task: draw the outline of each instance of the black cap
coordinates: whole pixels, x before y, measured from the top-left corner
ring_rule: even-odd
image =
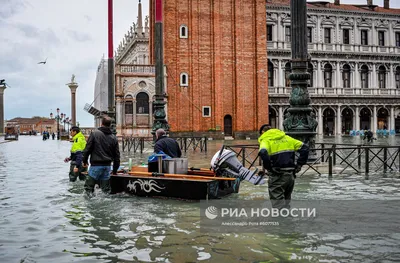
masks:
[[[270,129],[270,125],[268,124],[264,124],[260,127],[259,132],[260,136],[261,135],[263,130],[265,129],[263,128],[269,127]]]

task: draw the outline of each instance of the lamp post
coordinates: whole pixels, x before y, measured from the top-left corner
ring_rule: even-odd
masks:
[[[60,110],[61,109],[57,108],[57,114],[54,119],[57,121],[57,140],[60,140],[60,126],[59,128],[60,120],[61,122],[64,116],[66,116],[62,112],[60,116]],[[53,113],[50,113],[50,118],[53,119]]]
[[[291,43],[292,57],[292,71],[289,77],[291,84],[292,90],[289,101],[290,106],[283,122],[284,129],[287,134],[309,144],[309,148],[314,148],[315,142],[316,128],[319,124],[316,120],[315,115],[310,106],[311,101],[307,87],[310,75],[307,71],[308,59],[307,28],[307,11],[306,0],[290,0],[291,18],[291,31],[292,39]],[[316,158],[315,153],[310,152],[310,159]]]
[[[67,122],[66,120],[67,126],[67,130],[69,131],[70,124],[72,123],[72,120],[68,118],[70,117],[67,117]]]

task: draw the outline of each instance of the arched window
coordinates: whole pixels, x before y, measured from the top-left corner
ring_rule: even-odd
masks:
[[[133,97],[129,95],[128,94],[125,98],[125,114],[133,114]]]
[[[186,73],[181,73],[180,76],[180,86],[188,86],[189,79],[188,78],[188,74]]]
[[[342,75],[343,85],[344,88],[350,88],[351,71],[351,69],[349,65],[347,64],[346,63],[343,67]]]
[[[332,87],[332,66],[329,64],[325,64],[324,69],[324,81],[325,87]]]
[[[369,80],[368,78],[369,76],[369,70],[367,66],[365,65],[364,64],[361,68],[361,88],[369,88],[369,82],[368,84]]]
[[[188,29],[186,25],[181,25],[180,28],[180,38],[188,38]]]
[[[149,98],[148,94],[144,92],[141,92],[137,94],[136,99],[136,113],[139,114],[149,114]]]
[[[313,87],[313,71],[314,71],[312,63],[308,62],[308,66],[307,70],[310,75],[310,79],[309,82],[308,87]]]
[[[378,76],[379,88],[382,89],[386,88],[386,68],[382,65],[381,65],[378,70]]]
[[[274,85],[274,67],[271,61],[268,60],[268,87],[273,87]]]
[[[291,63],[289,62],[288,61],[285,65],[285,85],[286,87],[290,87],[290,82],[289,75],[291,72]]]
[[[395,76],[395,84],[397,89],[400,89],[400,67],[399,65],[396,69]]]

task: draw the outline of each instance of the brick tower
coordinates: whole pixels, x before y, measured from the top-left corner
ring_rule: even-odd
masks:
[[[242,138],[250,134],[254,135],[261,125],[268,122],[267,58],[266,39],[266,0],[164,0],[163,4],[164,12],[164,62],[166,69],[165,89],[167,94],[167,116],[171,131],[180,133],[189,132],[199,134],[213,130],[222,135]],[[150,1],[150,60],[154,65],[154,1]]]

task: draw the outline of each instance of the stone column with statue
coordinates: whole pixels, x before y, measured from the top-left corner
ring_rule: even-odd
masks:
[[[76,91],[78,87],[78,83],[75,82],[75,76],[76,75],[72,74],[71,81],[70,83],[66,84],[70,89],[71,93],[71,114],[72,126],[76,126]]]
[[[0,83],[0,135],[3,135],[5,133],[4,120],[4,91],[6,88],[6,84],[3,79]]]

